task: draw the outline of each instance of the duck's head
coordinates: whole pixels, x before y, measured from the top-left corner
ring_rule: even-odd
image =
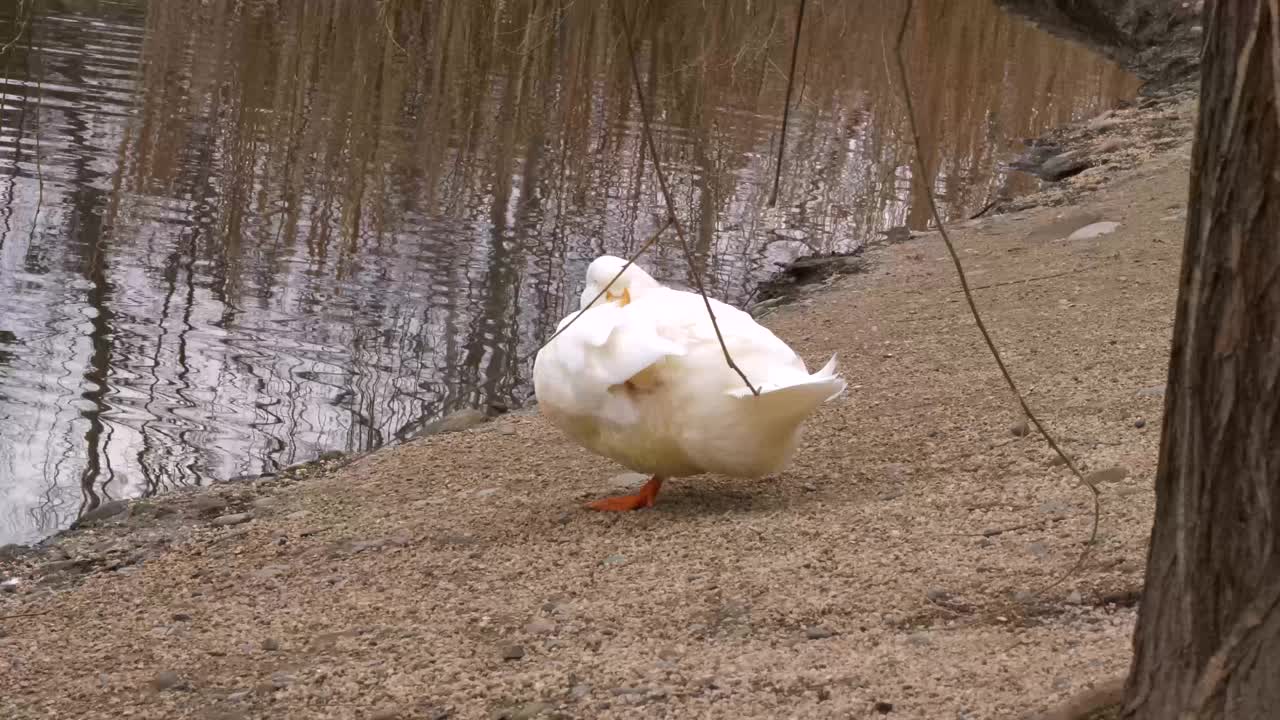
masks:
[[[624,305],[631,301],[631,293],[639,290],[660,287],[659,283],[644,270],[634,263],[626,268],[619,277],[618,274],[626,264],[626,260],[615,256],[605,255],[597,258],[587,267],[586,284],[581,297],[580,308],[585,310],[606,286],[608,289],[598,302],[619,302]]]

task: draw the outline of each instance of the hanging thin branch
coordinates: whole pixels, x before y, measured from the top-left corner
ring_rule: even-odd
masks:
[[[630,22],[620,0],[615,0],[613,4],[621,20],[633,82],[636,93],[644,140],[653,159],[654,170],[668,213],[668,219],[675,229],[684,256],[689,266],[695,286],[703,301],[726,362],[731,369],[735,371],[755,396],[761,393],[750,381],[744,372],[734,361],[725,342],[688,242],[676,211],[662,168],[650,125],[649,115],[634,49]]]
[[[1061,448],[1039,419],[1032,411],[1006,366],[978,310],[961,261],[943,221],[932,190],[927,181],[928,174],[924,164],[922,147],[903,54],[904,40],[913,7],[913,0],[907,0],[897,33],[894,51],[899,83],[906,108],[914,152],[915,171],[924,185],[924,193],[931,214],[955,268],[971,314],[1006,383],[1014,395],[1024,413],[1058,456],[1093,496],[1093,522],[1089,541],[1069,572],[1035,593],[1041,595],[1070,577],[1084,564],[1097,538],[1100,516],[1100,494],[1097,488],[1085,478],[1075,463]]]
[[[15,10],[15,17],[18,21],[18,28],[13,38],[0,47],[0,55],[7,53],[16,44],[31,21],[31,12],[27,4],[26,0],[20,0],[19,4]]]
[[[595,302],[605,295],[612,286],[631,265],[645,252],[653,245],[672,223],[669,216],[660,228],[647,240],[642,244],[638,250],[627,259],[623,266],[593,298],[587,307],[593,307]],[[580,312],[565,325],[556,332],[525,358],[526,361],[537,353],[570,327],[581,317],[582,313]]]
[[[36,172],[37,188],[37,199],[30,233],[33,238],[37,228],[44,197],[44,187],[43,170],[41,156],[41,138],[42,132],[41,119],[43,107],[43,88],[41,76],[38,74],[33,77],[36,90],[36,107],[33,137],[34,143],[34,163]],[[32,18],[29,14],[26,24],[27,30],[27,53],[25,59],[28,83],[32,81],[32,73],[30,60],[34,53]],[[33,9],[28,13],[34,13]]]
[[[791,103],[791,99],[795,76],[796,65],[801,36],[801,32],[805,8],[807,0],[800,0],[798,8],[787,86],[784,103],[783,114],[773,186],[768,206],[775,207],[779,191],[780,182]]]

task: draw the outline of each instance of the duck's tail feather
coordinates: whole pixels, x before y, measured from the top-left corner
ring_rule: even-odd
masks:
[[[759,394],[753,397],[752,391],[744,386],[729,391],[730,395],[740,398],[749,398],[757,405],[752,411],[781,419],[801,418],[809,414],[818,406],[842,394],[847,386],[846,381],[836,375],[837,359],[834,354],[829,362],[816,372],[802,378],[781,383],[768,383],[758,388]]]

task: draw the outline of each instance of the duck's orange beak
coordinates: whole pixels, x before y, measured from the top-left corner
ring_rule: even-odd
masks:
[[[610,302],[619,301],[620,306],[625,306],[631,302],[629,291],[629,288],[625,288],[620,294],[616,294],[611,291],[606,291],[606,300]]]

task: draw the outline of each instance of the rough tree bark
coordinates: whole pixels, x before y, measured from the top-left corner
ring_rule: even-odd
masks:
[[[1144,591],[1134,638],[1135,656],[1125,690],[1124,719],[1149,720],[1228,718],[1240,720],[1280,717],[1280,91],[1280,0],[1209,0],[1204,11],[1205,36],[1198,129],[1193,154],[1188,216],[1156,488],[1156,511]]]

